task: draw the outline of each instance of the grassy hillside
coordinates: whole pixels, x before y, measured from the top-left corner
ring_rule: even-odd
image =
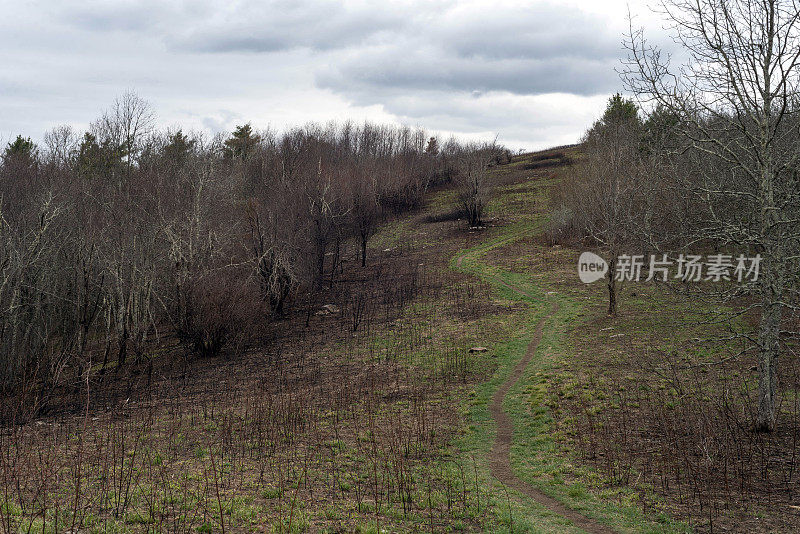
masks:
[[[691,450],[683,468],[668,456],[682,451],[664,444],[686,430],[676,422],[687,409],[664,353],[702,361],[709,353],[684,351],[700,332],[687,321],[692,307],[647,288],[624,289],[618,320],[605,318],[602,287],[581,285],[574,270],[580,250],[548,243],[544,237],[550,189],[580,156],[575,146],[546,153],[519,156],[490,172],[494,189],[485,228],[470,230],[453,215],[455,192],[447,188],[432,192],[422,210],[386,223],[372,241],[374,262],[364,270],[355,259],[345,263],[339,282],[321,293],[317,314],[294,314],[277,326],[282,335],[271,350],[246,352],[238,357],[174,365],[162,376],[128,376],[128,395],[110,396],[106,409],[51,417],[0,433],[0,524],[3,531],[186,532],[582,532],[684,532],[718,525],[767,530],[793,523],[788,512],[759,524],[762,505],[754,499],[743,509],[721,504],[734,493],[716,494],[692,481],[705,466]],[[650,420],[656,409],[672,424],[672,435]],[[510,437],[503,446],[501,414],[508,414]]]

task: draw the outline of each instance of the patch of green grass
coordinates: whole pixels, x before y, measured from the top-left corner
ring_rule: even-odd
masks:
[[[580,319],[585,305],[567,295],[558,294],[548,295],[540,283],[525,274],[506,271],[497,266],[485,263],[482,259],[488,252],[530,235],[541,229],[541,219],[531,214],[520,217],[517,223],[502,229],[483,243],[459,254],[451,262],[451,267],[474,275],[489,282],[501,297],[527,305],[514,319],[518,327],[516,332],[505,341],[495,346],[498,368],[493,377],[476,388],[476,394],[467,405],[469,428],[457,445],[463,455],[483,459],[487,457],[495,431],[488,407],[492,394],[507,377],[518,360],[523,357],[534,334],[536,323],[547,315],[556,301],[560,310],[546,321],[536,354],[520,381],[509,391],[505,406],[515,426],[511,454],[512,467],[519,478],[578,511],[621,532],[685,532],[689,530],[685,525],[673,522],[662,515],[654,518],[645,516],[638,507],[633,491],[624,499],[610,499],[590,489],[599,476],[586,469],[576,469],[559,448],[552,434],[553,422],[545,401],[550,378],[565,362],[569,349],[565,340],[565,332]],[[577,532],[576,527],[538,503],[505,488],[490,477],[484,460],[475,464],[476,474],[487,489],[495,517],[490,527],[491,531],[513,530],[517,532]],[[515,201],[505,198],[494,205],[500,211]],[[518,186],[521,195],[531,195],[530,191]]]
[[[261,495],[266,499],[276,499],[282,497],[283,493],[282,489],[277,487],[270,486],[265,488],[261,491]]]

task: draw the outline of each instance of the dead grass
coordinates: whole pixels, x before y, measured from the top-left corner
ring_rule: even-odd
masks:
[[[463,424],[459,411],[467,390],[495,370],[492,356],[467,350],[497,332],[516,307],[494,298],[486,284],[449,270],[446,264],[458,249],[482,239],[452,222],[429,217],[447,204],[433,197],[430,208],[391,223],[376,237],[368,269],[358,268],[355,247],[336,281],[309,301],[292,303],[285,319],[259,327],[249,350],[216,358],[190,359],[183,357],[178,345],[155,347],[151,364],[119,372],[91,374],[84,391],[64,392],[63,410],[41,420],[6,427],[0,434],[0,530],[32,532],[72,530],[103,531],[227,532],[264,531],[479,531],[498,519],[483,481],[477,480],[475,461],[455,455],[450,442]],[[322,304],[333,304],[334,313],[320,313]]]

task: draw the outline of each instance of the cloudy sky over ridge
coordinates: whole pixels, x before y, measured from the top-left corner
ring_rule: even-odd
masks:
[[[133,90],[153,105],[161,125],[217,132],[248,121],[259,127],[283,128],[311,121],[366,119],[420,126],[439,132],[498,138],[509,147],[536,148],[573,142],[600,112],[608,95],[622,88],[615,69],[624,53],[620,43],[626,27],[627,2],[540,1],[512,2],[334,2],[310,0],[238,1],[74,1],[0,0],[5,17],[0,23],[0,142],[20,132],[38,139],[49,128],[66,122],[82,129],[125,90]],[[642,3],[630,2],[637,23],[658,31],[659,23]]]

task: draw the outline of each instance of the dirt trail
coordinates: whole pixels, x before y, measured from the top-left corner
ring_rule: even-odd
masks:
[[[576,526],[591,534],[614,534],[614,530],[570,508],[527,483],[515,475],[511,467],[510,452],[513,436],[513,425],[509,416],[503,408],[504,401],[510,389],[518,382],[526,368],[534,357],[540,343],[545,322],[559,310],[558,302],[554,302],[548,315],[540,319],[536,325],[534,335],[528,346],[525,354],[515,366],[510,374],[493,395],[489,409],[497,428],[497,433],[489,454],[490,473],[506,486],[513,488],[543,505],[553,512],[570,520]],[[532,299],[532,295],[498,278],[501,284],[518,293]],[[457,265],[461,268],[464,255],[457,259]]]
[[[556,302],[547,316],[540,319],[536,326],[534,336],[529,345],[525,355],[515,366],[512,372],[493,395],[490,407],[490,413],[497,426],[497,434],[490,450],[489,458],[491,474],[505,485],[513,488],[544,505],[552,511],[568,519],[581,529],[591,533],[613,533],[611,529],[580,513],[567,507],[555,499],[545,494],[519,478],[513,472],[510,462],[510,450],[513,433],[513,425],[508,415],[503,408],[503,402],[509,390],[517,383],[525,369],[534,357],[541,339],[544,322],[559,310]]]

